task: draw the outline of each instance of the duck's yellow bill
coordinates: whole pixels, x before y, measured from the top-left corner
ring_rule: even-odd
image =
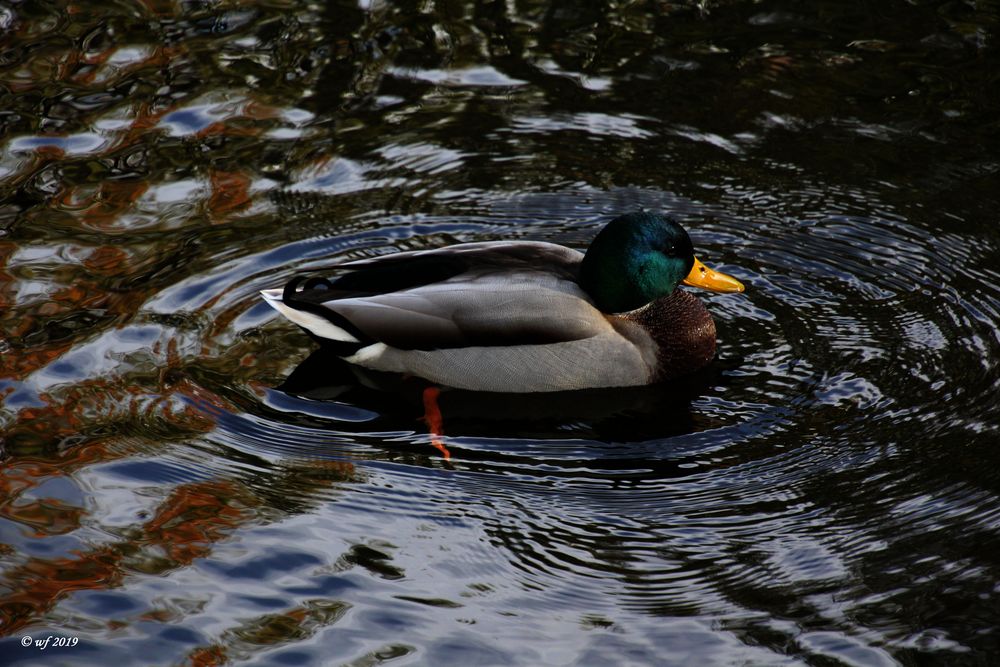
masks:
[[[743,292],[745,288],[743,284],[734,278],[726,274],[712,270],[695,257],[693,266],[687,277],[683,280],[683,284],[701,288],[716,292],[729,293]]]

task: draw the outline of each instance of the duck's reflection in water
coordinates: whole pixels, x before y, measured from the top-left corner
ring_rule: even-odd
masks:
[[[442,387],[437,399],[443,432],[461,451],[462,445],[454,439],[494,439],[506,441],[509,448],[513,440],[547,441],[554,447],[560,443],[589,441],[595,458],[605,458],[613,452],[631,459],[621,445],[655,442],[711,428],[692,406],[693,400],[724,380],[721,364],[716,363],[694,375],[653,386],[525,394],[473,392]],[[303,361],[277,389],[290,397],[292,403],[286,407],[323,419],[322,402],[351,406],[375,413],[378,425],[367,422],[365,429],[396,430],[414,429],[416,421],[427,418],[426,391],[431,385],[419,378],[374,372],[347,363],[331,352],[319,349]],[[463,451],[463,455],[478,458],[475,452]]]

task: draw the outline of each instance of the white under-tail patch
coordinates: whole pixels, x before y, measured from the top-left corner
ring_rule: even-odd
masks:
[[[379,361],[388,349],[388,346],[383,343],[374,343],[360,349],[354,354],[345,358],[347,362],[362,366],[380,370]]]
[[[265,301],[290,321],[304,328],[318,337],[329,340],[347,342],[359,342],[358,339],[325,318],[310,312],[295,309],[284,303],[282,297],[283,289],[269,289],[260,292]]]

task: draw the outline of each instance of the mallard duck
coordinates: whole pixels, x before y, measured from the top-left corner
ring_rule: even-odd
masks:
[[[682,283],[718,292],[743,292],[744,286],[733,277],[711,270],[695,258],[689,234],[676,222],[658,213],[636,212],[612,219],[597,235],[585,253],[552,243],[527,241],[473,242],[429,250],[404,252],[340,264],[335,278],[296,277],[283,288],[261,291],[266,302],[349,363],[370,369],[414,375],[444,386],[476,391],[525,393],[645,385],[688,374],[706,365],[714,356],[717,335],[711,315],[697,298],[677,286]]]

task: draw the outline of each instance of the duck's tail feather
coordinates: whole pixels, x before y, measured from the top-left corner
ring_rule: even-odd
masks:
[[[315,340],[339,356],[348,356],[373,342],[344,317],[323,305],[323,301],[315,293],[328,291],[317,287],[327,287],[330,282],[320,279],[298,277],[289,282],[284,289],[268,289],[260,292],[266,302],[290,321],[298,325]],[[303,289],[298,289],[301,284]]]

